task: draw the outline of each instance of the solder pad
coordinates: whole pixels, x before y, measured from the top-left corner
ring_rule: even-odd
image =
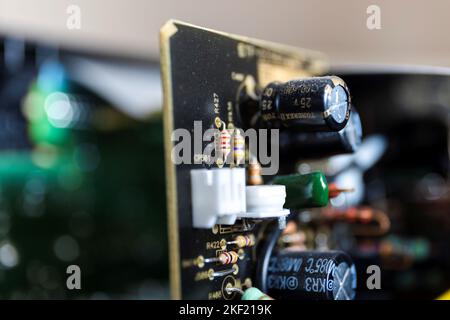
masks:
[[[175,129],[185,129],[194,134],[194,121],[202,121],[202,134],[207,129],[217,127],[219,122],[225,123],[227,127],[242,127],[239,118],[236,114],[238,96],[243,87],[254,86],[249,90],[256,90],[272,81],[285,81],[296,78],[324,73],[327,67],[323,56],[317,52],[302,50],[211,30],[172,20],[163,25],[160,33],[161,65],[164,93],[164,132],[168,211],[170,275],[172,297],[176,299],[232,299],[235,295],[228,295],[223,289],[228,285],[239,287],[251,285],[255,269],[254,247],[244,248],[240,253],[242,257],[234,266],[222,266],[202,263],[202,258],[216,257],[222,251],[228,249],[225,242],[230,242],[239,234],[257,234],[258,228],[248,221],[231,226],[217,225],[211,229],[197,229],[192,227],[191,190],[189,173],[191,169],[205,167],[201,164],[184,164],[175,165],[171,157],[173,148],[176,142],[172,141],[172,134]],[[212,272],[220,272],[234,267],[234,272],[229,275],[212,277]],[[191,163],[202,155],[195,153],[192,147]],[[203,142],[202,149],[208,144]]]

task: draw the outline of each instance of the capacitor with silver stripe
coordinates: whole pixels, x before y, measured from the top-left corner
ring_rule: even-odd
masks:
[[[292,80],[285,83],[273,82],[266,86],[262,93],[260,101],[260,110],[262,120],[272,127],[287,127],[294,130],[307,132],[324,131],[338,131],[343,129],[349,119],[351,111],[351,100],[349,91],[345,83],[341,78],[334,76],[329,76],[325,77],[316,77]]]

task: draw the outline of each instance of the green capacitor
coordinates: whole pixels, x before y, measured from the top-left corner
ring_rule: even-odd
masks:
[[[327,206],[329,198],[328,185],[325,175],[321,172],[314,172],[307,174],[295,174],[282,176],[278,176],[273,180],[273,184],[282,185],[286,186],[286,199],[284,207],[290,209],[298,209]]]
[[[272,300],[274,299],[265,294],[261,291],[258,289],[254,287],[253,287],[246,289],[241,299],[244,300]]]

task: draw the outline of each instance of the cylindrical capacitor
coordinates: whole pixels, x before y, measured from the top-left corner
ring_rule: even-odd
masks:
[[[325,252],[317,251],[294,251],[284,250],[273,255],[270,260],[267,272],[267,282],[268,294],[275,299],[298,299],[321,300],[349,300],[354,299],[356,286],[356,272],[355,267],[350,257],[342,251],[329,251]]]
[[[350,118],[346,126],[341,130],[337,132],[312,132],[304,133],[282,132],[280,134],[280,154],[295,158],[317,158],[326,157],[338,154],[351,153],[355,152],[361,143],[362,135],[362,127],[359,115],[353,107]]]
[[[344,128],[350,116],[351,108],[350,93],[345,83],[341,78],[334,76],[329,76],[325,77],[317,77],[294,80],[283,83],[273,82],[264,88],[260,101],[260,109],[262,119],[273,126],[277,127],[281,126],[288,127],[300,131],[338,131]]]
[[[322,207],[328,205],[329,195],[328,184],[325,175],[321,172],[314,172],[307,174],[295,174],[275,177],[272,183],[278,185],[284,185],[286,188],[286,198],[284,207],[290,209],[299,209],[317,207]]]

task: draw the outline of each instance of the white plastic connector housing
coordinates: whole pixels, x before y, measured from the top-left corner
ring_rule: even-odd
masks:
[[[291,212],[287,209],[282,209],[285,202],[286,194],[286,189],[284,185],[257,185],[255,186],[246,186],[246,197],[247,209],[245,213],[240,215],[241,218],[250,218],[261,219],[285,217]]]
[[[196,228],[210,228],[217,224],[234,224],[237,217],[246,210],[245,168],[223,168],[219,169],[215,168],[213,169],[195,169],[190,171],[191,179],[192,205],[193,213],[193,226]]]
[[[246,197],[247,209],[244,214],[239,215],[240,218],[247,218],[262,219],[286,217],[291,212],[287,209],[283,209],[283,206],[286,199],[286,187],[281,185],[261,185],[257,186],[246,186]]]
[[[193,226],[196,228],[211,228],[216,224],[221,224],[230,225],[234,224],[237,218],[247,218],[260,219],[279,218],[283,219],[291,212],[287,209],[283,209],[286,196],[286,188],[282,185],[269,185],[245,186],[246,176],[244,168],[215,168],[213,169],[195,169],[190,171],[191,179],[192,205],[193,215]]]

